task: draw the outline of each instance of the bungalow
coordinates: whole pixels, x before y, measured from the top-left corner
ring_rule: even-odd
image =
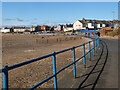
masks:
[[[14,31],[15,32],[19,33],[23,33],[26,29],[25,27],[13,27]]]
[[[73,24],[68,24],[70,25],[66,24],[64,27],[64,32],[71,31],[73,31]]]
[[[64,25],[61,25],[59,24],[56,29],[58,30],[56,31],[63,31]]]
[[[10,32],[10,28],[4,27],[6,28],[2,28],[0,31],[0,32],[5,33],[9,33]]]

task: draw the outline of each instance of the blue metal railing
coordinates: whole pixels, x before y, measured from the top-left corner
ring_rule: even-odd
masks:
[[[51,54],[46,55],[38,58],[27,61],[20,63],[10,66],[5,65],[1,70],[0,68],[0,72],[3,73],[3,88],[7,90],[8,90],[8,71],[16,68],[19,67],[29,64],[33,62],[35,62],[51,56],[53,57],[53,75],[50,76],[37,84],[30,88],[30,90],[31,90],[38,87],[39,86],[52,78],[54,78],[54,86],[55,90],[57,89],[57,74],[59,73],[70,66],[73,65],[73,74],[75,79],[76,75],[76,62],[83,58],[83,63],[85,67],[86,65],[86,60],[85,56],[88,54],[89,54],[89,58],[91,61],[91,52],[93,49],[93,55],[95,55],[95,52],[99,46],[99,37],[97,36],[93,36],[95,37],[94,40],[90,41],[86,43],[80,44],[82,45],[75,46],[74,47],[63,50],[62,51],[54,52]],[[73,62],[64,67],[57,71],[56,70],[56,55],[64,52],[68,51],[71,50],[73,51]],[[75,48],[81,47],[82,46],[83,46],[83,56],[82,56],[76,60],[75,57]],[[89,50],[86,54],[85,51],[85,45],[88,44],[89,44]],[[93,47],[91,50],[91,42],[93,42]]]

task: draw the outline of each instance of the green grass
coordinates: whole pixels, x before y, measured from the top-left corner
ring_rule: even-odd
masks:
[[[111,32],[108,32],[107,35],[111,36],[120,35],[120,29],[118,29]]]

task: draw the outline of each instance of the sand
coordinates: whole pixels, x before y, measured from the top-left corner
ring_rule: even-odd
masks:
[[[3,34],[2,37],[2,64],[4,65],[8,65],[8,66],[23,62],[35,58],[49,54],[53,52],[53,51],[57,52],[58,51],[76,46],[89,41],[91,39],[81,37],[79,36],[63,36],[45,35],[26,35],[20,34],[22,35],[17,34],[11,35],[13,34]],[[50,57],[45,59],[26,65],[9,71],[9,88],[29,88],[43,80],[53,74],[52,72],[53,70],[52,57]],[[58,70],[72,62],[72,50],[65,52],[56,56],[56,64],[57,70]],[[76,59],[82,56],[82,47],[76,49]],[[57,75],[58,80],[63,77],[61,75],[67,72],[72,69],[72,66],[71,66],[64,71]],[[50,80],[39,87],[48,87],[53,84],[53,79]],[[86,51],[88,51],[88,44],[86,47]]]

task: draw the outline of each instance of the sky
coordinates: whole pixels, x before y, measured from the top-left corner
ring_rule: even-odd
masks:
[[[81,20],[82,18],[89,19],[106,20],[113,20],[113,15],[112,11],[114,11],[114,19],[118,19],[118,3],[116,2],[2,2],[2,25],[5,26],[23,25],[44,25],[42,24],[49,25],[67,24],[73,23],[77,20]]]

